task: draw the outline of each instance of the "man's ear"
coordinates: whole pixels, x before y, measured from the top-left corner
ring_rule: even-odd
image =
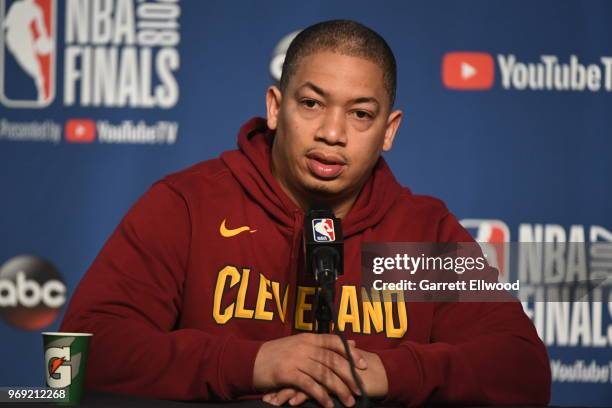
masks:
[[[383,144],[383,151],[387,152],[391,149],[397,131],[400,125],[403,113],[399,110],[394,110],[396,111],[391,112],[387,120],[386,128],[385,133]]]
[[[282,94],[280,90],[277,86],[273,85],[267,89],[266,96],[267,120],[267,125],[269,129],[276,130],[278,123],[278,117],[280,109],[282,98]]]

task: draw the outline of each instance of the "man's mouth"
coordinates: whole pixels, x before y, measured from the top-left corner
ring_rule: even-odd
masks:
[[[329,154],[315,151],[306,155],[309,169],[314,176],[328,180],[338,177],[344,169],[346,165],[346,161],[341,156],[333,154]]]

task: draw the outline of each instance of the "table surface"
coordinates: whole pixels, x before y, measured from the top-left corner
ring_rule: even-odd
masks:
[[[272,408],[273,406],[259,399],[254,399],[231,402],[186,401],[159,400],[142,397],[104,392],[96,392],[86,391],[79,406],[83,408],[93,407],[98,408],[105,407],[130,408],[134,407],[139,408],[194,408],[198,407],[207,408]],[[31,408],[49,408],[56,405],[47,403],[24,403],[12,404],[16,407]],[[302,404],[300,408],[321,408],[321,406],[315,402],[310,400]],[[346,408],[335,399],[336,408]],[[6,407],[6,404],[0,404],[0,408]]]
[[[158,400],[120,394],[96,392],[86,392],[79,406],[85,408],[94,407],[99,408],[104,407],[133,408],[131,407],[164,408],[186,408],[190,407],[221,408],[271,408],[273,406],[261,400],[246,400],[235,402],[213,402],[191,401],[178,401]],[[36,403],[34,404],[26,403],[13,404],[17,407],[30,408],[38,407],[47,408],[55,405]],[[302,408],[322,408],[315,402],[310,400],[301,405]],[[334,399],[337,408],[346,408],[340,403]],[[376,404],[371,404],[370,408],[376,407]],[[3,407],[8,405],[1,404]],[[530,408],[525,405],[524,408]],[[354,406],[359,408],[359,405]]]

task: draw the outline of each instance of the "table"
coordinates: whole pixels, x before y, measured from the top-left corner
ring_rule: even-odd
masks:
[[[173,401],[149,399],[141,397],[103,392],[86,392],[79,407],[86,408],[156,408],[269,408],[275,407],[261,400],[246,400],[235,402],[212,402],[190,401]],[[26,408],[48,408],[56,406],[51,404],[42,404],[16,403],[11,406]],[[315,402],[310,400],[301,405],[302,408],[322,408]],[[345,408],[340,402],[334,399],[337,408]],[[387,405],[383,407],[401,408],[397,406],[394,407]],[[7,407],[9,405],[2,404],[1,408]],[[533,407],[523,406],[522,408],[537,408]],[[378,407],[372,403],[371,407]],[[468,407],[471,408],[479,408],[477,407]],[[435,407],[431,405],[427,407]]]

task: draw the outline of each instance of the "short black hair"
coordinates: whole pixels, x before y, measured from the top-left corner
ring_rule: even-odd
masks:
[[[394,105],[397,81],[396,62],[393,52],[386,42],[379,34],[367,27],[355,21],[347,20],[330,20],[307,27],[297,35],[291,43],[286,53],[279,85],[282,92],[285,90],[290,80],[296,71],[302,58],[323,51],[330,51],[345,55],[364,58],[377,64],[383,72],[384,87],[388,94],[391,108]]]

